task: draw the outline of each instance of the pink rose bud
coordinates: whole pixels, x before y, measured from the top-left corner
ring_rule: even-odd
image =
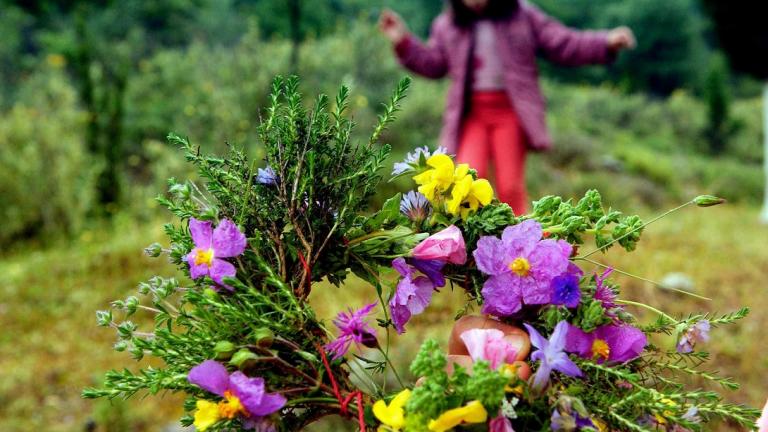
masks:
[[[417,245],[413,250],[413,257],[422,260],[438,260],[455,264],[464,264],[467,258],[465,243],[460,229],[453,225],[427,238]]]

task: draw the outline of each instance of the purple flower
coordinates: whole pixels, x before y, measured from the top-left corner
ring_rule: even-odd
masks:
[[[682,353],[689,353],[693,351],[693,349],[697,343],[707,343],[709,340],[709,333],[711,326],[709,320],[701,320],[687,329],[681,336],[677,346],[677,352]]]
[[[569,269],[569,258],[572,247],[566,242],[561,240],[543,239],[541,225],[533,220],[526,220],[517,225],[508,227],[503,231],[501,239],[491,236],[486,236],[479,239],[474,255],[477,266],[482,272],[490,276],[484,284],[482,291],[484,302],[482,312],[498,316],[510,316],[519,311],[523,305],[549,304],[552,297],[552,280]]]
[[[276,174],[271,166],[267,166],[266,169],[258,168],[257,173],[257,177],[256,179],[257,183],[264,185],[273,185],[277,184],[278,178]]]
[[[431,215],[432,209],[431,205],[424,195],[417,191],[410,191],[403,196],[400,205],[400,211],[412,221],[417,222],[423,221]]]
[[[597,427],[589,417],[582,417],[577,411],[573,410],[565,415],[561,414],[557,408],[555,408],[552,413],[551,418],[551,431],[562,431],[566,432],[579,431],[588,427],[597,430]]]
[[[442,269],[446,263],[440,260],[425,260],[413,258],[409,260],[410,264],[423,274],[429,278],[436,288],[445,286],[445,278],[442,272]]]
[[[568,356],[564,351],[566,343],[566,336],[568,329],[568,323],[565,321],[560,321],[556,326],[548,341],[538,331],[528,324],[524,324],[529,333],[532,345],[539,349],[531,354],[531,360],[540,362],[535,374],[532,388],[539,391],[543,390],[547,386],[552,371],[555,370],[571,377],[582,377],[582,372],[578,367]]]
[[[404,258],[397,258],[392,263],[393,267],[400,273],[402,277],[397,286],[394,294],[389,303],[392,321],[399,335],[405,332],[404,326],[411,317],[422,312],[430,302],[435,286],[429,277],[422,276],[414,277],[415,268],[407,264]]]
[[[569,308],[576,308],[581,300],[581,291],[579,287],[579,278],[576,274],[566,273],[556,277],[552,281],[552,294],[551,303],[557,305],[563,305]]]
[[[409,152],[406,157],[402,162],[395,163],[393,168],[392,175],[396,176],[415,169],[419,164],[420,159],[423,156],[425,160],[433,155],[440,154],[446,154],[446,148],[441,146],[437,148],[434,152],[431,152],[427,146],[426,146],[416,148],[413,152]]]
[[[566,351],[574,353],[585,359],[595,359],[600,363],[604,362],[615,363],[623,363],[637,358],[642,352],[647,343],[647,337],[642,331],[628,324],[615,325],[610,324],[599,327],[589,334],[579,328],[568,324]]]
[[[376,347],[378,343],[376,339],[376,333],[366,320],[367,316],[378,303],[374,302],[365,306],[357,311],[350,309],[348,313],[341,311],[333,322],[340,331],[339,336],[333,341],[327,344],[324,348],[333,355],[334,360],[343,357],[348,351],[353,342],[359,346],[361,344],[368,347]]]
[[[212,223],[208,221],[200,221],[191,217],[189,224],[190,233],[195,246],[191,252],[185,257],[190,267],[190,275],[193,280],[205,276],[209,276],[220,286],[233,290],[231,286],[226,285],[222,280],[226,277],[234,277],[236,273],[235,266],[221,258],[236,257],[244,252],[247,242],[245,236],[231,220],[224,218],[214,230],[212,227]]]
[[[286,403],[285,397],[276,393],[267,393],[263,379],[258,377],[250,378],[238,370],[230,375],[222,364],[212,360],[206,360],[189,371],[188,378],[189,382],[198,386],[205,390],[225,399],[218,403],[218,417],[214,413],[213,418],[231,418],[239,417],[248,422],[257,422],[260,418],[271,414],[281,409]]]
[[[604,309],[610,314],[612,314],[611,310],[615,309],[619,306],[616,303],[617,294],[610,287],[604,283],[606,278],[613,272],[613,268],[608,268],[599,277],[596,273],[594,276],[596,287],[594,298],[599,301],[600,301]]]

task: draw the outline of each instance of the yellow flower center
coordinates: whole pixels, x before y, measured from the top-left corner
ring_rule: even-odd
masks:
[[[235,396],[229,391],[226,391],[224,395],[225,400],[219,402],[218,407],[220,417],[230,419],[234,418],[240,414],[247,416],[247,412],[239,399]]]
[[[595,339],[592,345],[592,352],[593,356],[601,357],[604,360],[608,360],[610,353],[610,348],[606,341],[599,339]]]
[[[195,257],[194,259],[195,265],[199,265],[204,264],[211,268],[211,264],[212,266],[214,255],[214,250],[211,248],[207,249],[197,248],[195,250]]]
[[[530,264],[528,260],[522,257],[518,257],[513,261],[509,265],[510,270],[511,270],[518,275],[522,277],[527,276],[530,270]]]

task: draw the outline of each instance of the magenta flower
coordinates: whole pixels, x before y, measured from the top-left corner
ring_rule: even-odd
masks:
[[[512,425],[510,420],[501,413],[489,422],[488,432],[515,432]]]
[[[232,418],[239,417],[246,423],[254,425],[260,423],[261,418],[280,410],[286,403],[285,397],[279,394],[266,392],[264,380],[258,377],[250,378],[238,370],[230,375],[223,365],[213,360],[206,360],[189,371],[188,378],[189,382],[224,399],[218,403],[218,414],[209,415],[214,419],[221,418]]]
[[[493,370],[506,363],[513,363],[516,359],[517,351],[515,347],[504,338],[504,333],[497,329],[472,329],[463,332],[460,337],[466,346],[470,356],[474,362],[481,361],[487,361]]]
[[[405,332],[405,325],[413,315],[420,314],[430,302],[435,286],[431,280],[425,276],[414,277],[416,268],[407,264],[404,258],[398,258],[392,261],[393,267],[401,274],[402,278],[399,282],[389,304],[392,320],[396,330],[400,334]]]
[[[589,333],[569,324],[567,335],[566,351],[574,353],[585,359],[595,359],[599,362],[622,363],[635,359],[640,355],[647,344],[647,336],[639,329],[627,324],[616,325],[612,324],[602,326]]]
[[[553,369],[571,377],[582,377],[582,372],[578,367],[568,356],[564,351],[566,344],[566,337],[568,330],[568,323],[565,321],[560,321],[556,326],[549,339],[544,338],[536,329],[526,323],[524,325],[528,331],[531,340],[531,344],[539,350],[532,353],[531,360],[540,362],[534,377],[532,388],[538,391],[543,390],[548,385],[551,373]]]
[[[509,316],[515,314],[525,305],[548,304],[552,299],[552,280],[569,270],[571,247],[566,241],[548,239],[542,241],[542,230],[540,224],[533,220],[526,220],[517,225],[508,227],[503,231],[501,239],[491,236],[482,237],[478,242],[474,255],[477,266],[482,272],[490,276],[484,284],[482,291],[484,302],[482,312],[498,316]]]
[[[676,348],[678,353],[691,353],[697,343],[705,343],[709,341],[709,334],[711,326],[709,320],[701,320],[686,330],[681,336]]]
[[[214,230],[212,227],[212,223],[208,221],[200,221],[191,217],[189,224],[190,233],[195,246],[191,252],[185,257],[190,267],[190,275],[193,280],[205,276],[209,276],[219,285],[231,290],[231,286],[226,285],[222,280],[226,277],[233,277],[237,274],[234,265],[222,259],[236,257],[244,252],[247,242],[245,236],[231,220],[224,218]]]
[[[595,279],[596,289],[594,296],[596,300],[600,301],[604,309],[609,312],[610,316],[616,316],[610,311],[617,308],[616,300],[617,296],[615,292],[608,286],[604,283],[608,276],[613,272],[613,268],[608,268],[600,275],[595,274],[594,279]]]
[[[333,341],[327,344],[324,348],[333,355],[334,360],[343,357],[348,351],[353,341],[357,346],[362,345],[373,348],[377,346],[376,332],[365,320],[377,303],[373,302],[356,311],[349,309],[348,313],[341,311],[333,322],[340,331],[339,336]]]
[[[453,225],[439,232],[430,236],[417,245],[413,250],[412,255],[414,258],[422,260],[437,260],[454,264],[464,264],[467,258],[465,243],[460,229]]]

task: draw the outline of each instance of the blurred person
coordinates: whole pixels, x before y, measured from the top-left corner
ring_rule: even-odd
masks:
[[[433,21],[429,41],[425,44],[412,35],[399,15],[390,10],[383,10],[379,20],[379,28],[393,44],[395,52],[401,64],[415,73],[433,79],[449,76],[452,82],[447,97],[440,142],[450,153],[456,153],[458,162],[467,163],[482,177],[487,177],[489,162],[493,161],[497,194],[500,200],[509,204],[518,215],[527,212],[527,197],[525,183],[525,160],[527,151],[547,151],[552,144],[545,122],[545,103],[538,83],[537,52],[556,64],[571,66],[610,63],[621,50],[635,47],[635,37],[628,27],[620,27],[606,31],[577,31],[568,28],[525,1],[511,0],[450,0],[448,9]]]

